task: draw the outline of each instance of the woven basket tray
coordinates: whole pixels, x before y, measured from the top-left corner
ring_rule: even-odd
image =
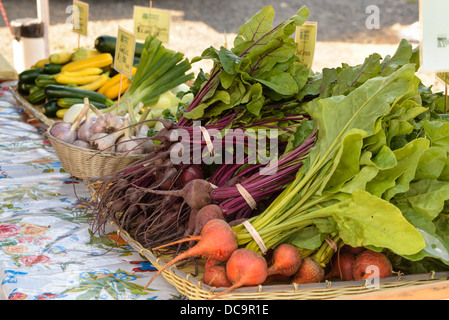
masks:
[[[49,127],[46,133],[59,159],[64,170],[66,171],[76,178],[85,179],[107,175],[120,170],[124,168],[133,162],[142,158],[145,155],[135,155],[106,152],[100,152],[96,150],[92,150],[75,146],[71,144],[62,141],[54,137],[50,132],[51,127]]]
[[[306,284],[289,284],[269,285],[239,288],[229,293],[218,297],[218,299],[229,300],[314,300],[337,299],[357,299],[369,295],[369,299],[375,299],[383,294],[382,299],[386,296],[390,299],[397,299],[406,296],[403,291],[418,288],[422,285],[422,288],[434,285],[444,286],[444,298],[449,299],[449,272],[434,272],[425,274],[401,275],[380,279],[378,286],[366,281],[341,281]],[[190,274],[194,268],[190,266],[180,269],[174,266],[162,271],[163,277],[181,293],[191,300],[207,300],[226,288],[217,288],[209,286],[201,282],[203,264],[200,263],[199,274],[195,277]],[[133,248],[151,262],[159,270],[172,258],[163,255],[156,258],[151,251],[143,247],[126,232],[120,229],[117,224],[111,222],[112,228]],[[419,292],[412,299],[433,299],[428,293],[429,289],[425,292]],[[431,287],[429,291],[435,291],[436,287]],[[392,293],[402,289],[401,293]]]

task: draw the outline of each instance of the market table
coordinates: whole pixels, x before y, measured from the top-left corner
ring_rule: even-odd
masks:
[[[146,291],[144,287],[156,270],[153,265],[125,242],[112,230],[105,235],[91,235],[89,226],[91,211],[89,207],[90,194],[83,181],[71,177],[62,167],[52,147],[45,136],[46,126],[40,121],[27,114],[14,98],[9,88],[12,82],[2,82],[0,89],[0,267],[1,290],[0,299],[55,300],[89,299],[110,300],[116,299],[125,300],[155,300],[184,299],[182,295],[160,275]]]

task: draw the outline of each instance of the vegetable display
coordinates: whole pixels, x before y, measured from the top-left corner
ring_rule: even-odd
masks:
[[[125,78],[121,93],[117,87],[119,76],[108,74],[105,70],[115,49],[114,37],[102,36],[96,40],[96,52],[80,52],[84,57],[68,63],[63,55],[19,75],[20,88],[35,103],[46,101],[47,114],[56,114],[57,108],[74,103],[64,115],[64,120],[55,124],[51,134],[62,140],[100,150],[127,153],[141,152],[143,157],[119,171],[93,179],[100,197],[94,205],[93,233],[103,233],[111,219],[144,247],[174,256],[151,280],[176,263],[194,263],[198,274],[198,262],[204,259],[203,283],[226,288],[212,298],[217,298],[242,286],[254,286],[271,283],[310,283],[328,280],[362,280],[372,276],[368,267],[377,267],[379,277],[390,277],[394,272],[413,273],[449,270],[449,224],[447,208],[449,197],[449,127],[444,94],[423,85],[416,73],[419,68],[419,50],[405,40],[401,41],[394,55],[383,57],[374,52],[357,66],[343,65],[314,72],[301,64],[293,34],[308,18],[309,10],[304,6],[292,17],[273,27],[274,9],[267,5],[240,27],[232,48],[208,48],[190,62],[180,53],[165,48],[159,40],[150,36],[138,48],[138,62],[130,79]],[[200,71],[196,78],[189,71],[191,64],[207,58],[214,64],[209,72]],[[263,147],[272,157],[268,162],[250,142],[263,140],[267,131],[274,133]],[[233,145],[226,144],[229,137]]]

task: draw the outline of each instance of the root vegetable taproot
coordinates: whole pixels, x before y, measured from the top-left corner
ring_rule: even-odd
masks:
[[[354,259],[355,257],[353,253],[347,252],[337,252],[334,256],[332,260],[332,269],[330,274],[332,278],[334,277],[346,281],[354,279],[353,274]]]
[[[210,204],[210,205],[205,206],[198,211],[195,217],[195,227],[193,235],[198,235],[202,232],[201,231],[208,221],[212,220],[213,219],[218,219],[225,220],[222,210],[219,206],[214,204]]]
[[[322,281],[324,277],[325,273],[324,269],[320,265],[314,258],[310,257],[306,257],[301,264],[298,270],[295,274],[292,282],[298,284],[313,283],[317,283]]]
[[[233,230],[224,220],[218,219],[212,219],[204,227],[200,235],[196,237],[192,237],[176,241],[153,249],[156,250],[171,245],[182,242],[198,240],[198,243],[184,252],[178,255],[162,267],[150,280],[145,287],[145,290],[157,276],[169,267],[182,260],[193,257],[202,257],[215,262],[222,262],[227,261],[235,250],[237,250],[237,244],[235,235]]]
[[[177,184],[182,188],[183,187],[189,182],[195,179],[203,179],[203,174],[200,167],[196,165],[191,165],[189,166],[183,170],[181,174],[177,180]]]
[[[275,248],[273,252],[272,260],[272,264],[268,268],[268,276],[275,275],[292,276],[297,272],[302,262],[301,256],[297,248],[293,245],[286,243],[282,243]]]
[[[205,206],[211,204],[212,200],[210,194],[213,188],[211,184],[207,181],[202,179],[194,179],[186,184],[182,189],[178,190],[148,190],[149,193],[172,196],[182,197],[189,207],[193,209],[200,209]]]
[[[353,276],[355,280],[362,280],[366,279],[371,276],[377,276],[381,278],[392,276],[393,269],[390,261],[386,255],[380,252],[376,252],[371,250],[366,250],[361,253],[357,255],[354,261],[353,270]]]
[[[226,275],[232,285],[223,291],[213,296],[211,300],[228,293],[237,288],[244,286],[255,286],[263,284],[267,278],[268,274],[268,268],[266,260],[262,255],[257,253],[252,250],[245,248],[241,248],[234,251],[226,263]]]
[[[215,265],[206,269],[202,278],[201,281],[210,286],[215,287],[229,287],[232,285],[227,277],[225,267],[221,265]]]

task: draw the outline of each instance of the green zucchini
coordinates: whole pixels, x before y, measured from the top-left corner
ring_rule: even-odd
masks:
[[[57,82],[54,76],[55,75],[44,74],[40,74],[35,80],[35,84],[41,87],[44,87],[51,84],[57,84]]]
[[[84,102],[84,100],[79,98],[75,98],[65,97],[66,98],[61,98],[57,99],[57,103],[60,108],[70,108],[72,105],[77,104],[83,104]],[[93,105],[99,109],[103,109],[107,108],[107,105],[103,103],[97,102],[92,100],[88,101]]]
[[[56,113],[60,108],[57,103],[57,100],[55,99],[48,99],[45,103],[43,107],[43,114],[48,117],[56,117]]]
[[[95,91],[91,91],[82,89],[67,87],[69,86],[55,85],[47,85],[45,88],[45,93],[48,98],[75,98],[82,99],[87,98],[91,101],[98,102],[102,103],[110,107],[114,102],[110,99],[106,97],[106,96]]]
[[[25,83],[19,80],[17,85],[17,89],[20,94],[25,96],[29,94],[30,93],[30,89],[35,86],[34,82],[33,84],[29,83]]]
[[[60,72],[62,67],[63,66],[59,64],[47,63],[43,66],[43,73],[48,74],[56,74]]]
[[[95,49],[103,53],[109,53],[113,55],[114,57],[116,46],[117,38],[113,36],[105,35],[103,35],[96,38],[94,43]],[[143,43],[136,42],[135,47],[135,56],[140,58],[144,45]]]
[[[46,98],[45,89],[46,88],[42,87],[36,86],[36,88],[32,88],[30,89],[30,93],[27,98],[28,101],[32,104],[39,104],[44,102]]]
[[[43,73],[43,68],[35,68],[31,69],[25,70],[18,75],[18,79],[22,82],[25,83],[34,84],[35,80],[39,75]]]

